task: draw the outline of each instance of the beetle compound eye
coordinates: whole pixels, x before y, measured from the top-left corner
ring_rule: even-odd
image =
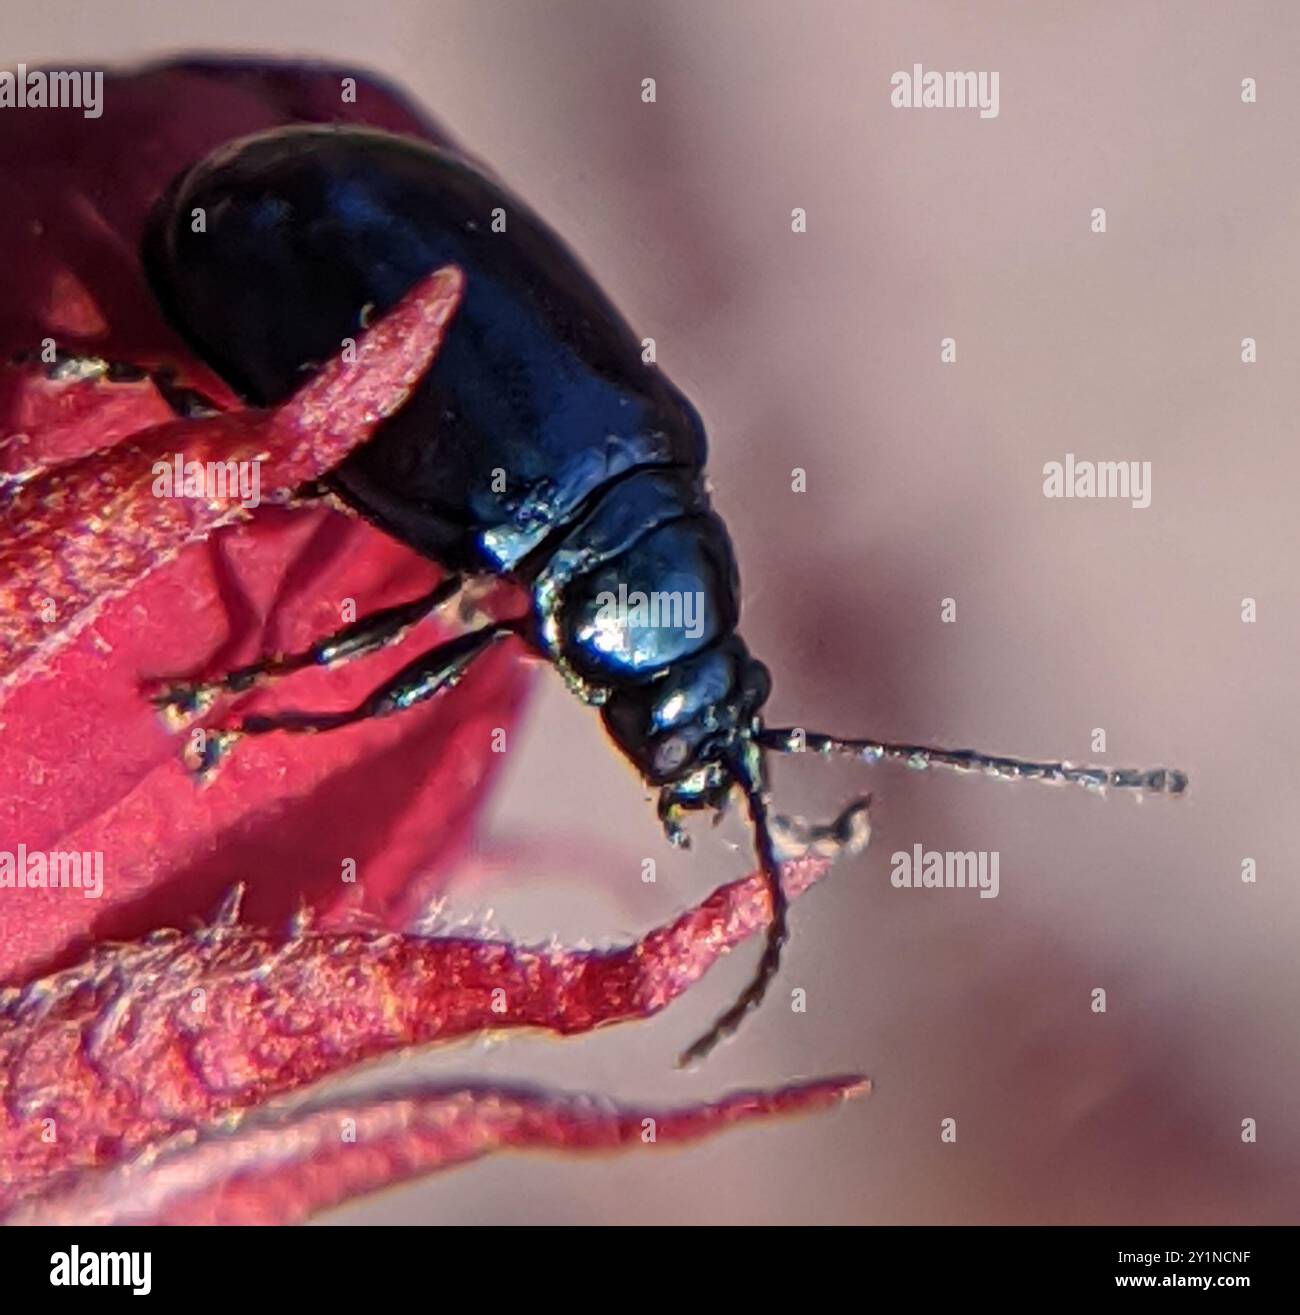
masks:
[[[742,701],[747,713],[755,713],[766,704],[771,692],[772,686],[770,674],[766,666],[758,660],[751,660],[746,667],[743,680]]]

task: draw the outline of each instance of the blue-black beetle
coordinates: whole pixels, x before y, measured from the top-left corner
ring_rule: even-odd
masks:
[[[272,405],[295,391],[308,371],[437,267],[456,264],[466,276],[466,295],[437,361],[408,405],[324,481],[333,495],[453,573],[432,595],[362,620],[295,657],[272,659],[205,684],[173,686],[160,701],[175,710],[193,710],[220,690],[239,690],[264,675],[345,659],[383,644],[454,594],[463,577],[486,573],[511,577],[529,587],[535,604],[528,622],[495,622],[434,649],[350,712],[250,717],[210,741],[216,754],[241,734],[322,730],[407,707],[455,681],[474,658],[503,634],[518,633],[602,713],[608,732],[646,780],[660,789],[660,815],[671,838],[680,844],[682,810],[721,807],[736,786],[745,798],[774,911],[763,959],[745,991],[683,1058],[702,1056],[759,1002],[779,963],[787,916],[767,809],[764,751],[801,749],[981,770],[1000,775],[1181,793],[1182,774],[1083,768],[765,728],[760,718],[770,678],[738,636],[738,578],[729,537],[704,488],[705,434],[696,409],[642,353],[641,343],[560,239],[497,183],[452,155],[413,140],[358,128],[298,127],[274,131],[225,146],[178,177],[155,208],[143,242],[144,269],[166,314],[204,360],[250,401]]]

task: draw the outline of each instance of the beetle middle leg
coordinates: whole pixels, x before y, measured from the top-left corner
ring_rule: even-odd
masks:
[[[420,597],[366,615],[296,653],[273,655],[233,670],[220,677],[204,681],[181,680],[170,682],[151,698],[154,704],[175,729],[209,709],[222,695],[244,693],[261,683],[314,666],[335,666],[369,654],[399,641],[413,625],[459,594],[464,580],[454,574]]]
[[[507,619],[464,634],[425,652],[371,692],[352,708],[333,711],[287,710],[271,714],[250,714],[231,726],[205,730],[192,741],[187,752],[187,765],[199,776],[208,776],[234,744],[243,737],[282,732],[298,734],[320,733],[400,712],[418,705],[458,683],[474,660],[503,638],[519,633],[519,621]]]

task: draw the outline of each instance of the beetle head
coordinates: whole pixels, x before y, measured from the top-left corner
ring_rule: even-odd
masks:
[[[602,711],[608,732],[648,783],[662,787],[665,797],[679,808],[718,808],[732,788],[748,770],[744,764],[745,746],[756,730],[757,714],[770,693],[770,678],[764,665],[751,657],[744,643],[734,634],[703,652],[672,665],[658,678],[643,685],[627,686],[612,692]]]

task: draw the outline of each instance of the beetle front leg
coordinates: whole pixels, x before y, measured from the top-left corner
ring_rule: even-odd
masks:
[[[666,839],[675,848],[690,849],[690,837],[685,828],[683,819],[684,809],[678,796],[671,787],[665,787],[660,790],[657,808],[659,820]]]
[[[339,711],[312,711],[290,710],[268,715],[251,714],[233,726],[195,732],[186,754],[187,767],[200,777],[208,777],[236,742],[243,737],[275,733],[314,734],[397,713],[425,702],[441,691],[456,686],[474,660],[499,640],[517,633],[516,621],[504,621],[464,634],[433,649],[414,660],[352,708]]]

